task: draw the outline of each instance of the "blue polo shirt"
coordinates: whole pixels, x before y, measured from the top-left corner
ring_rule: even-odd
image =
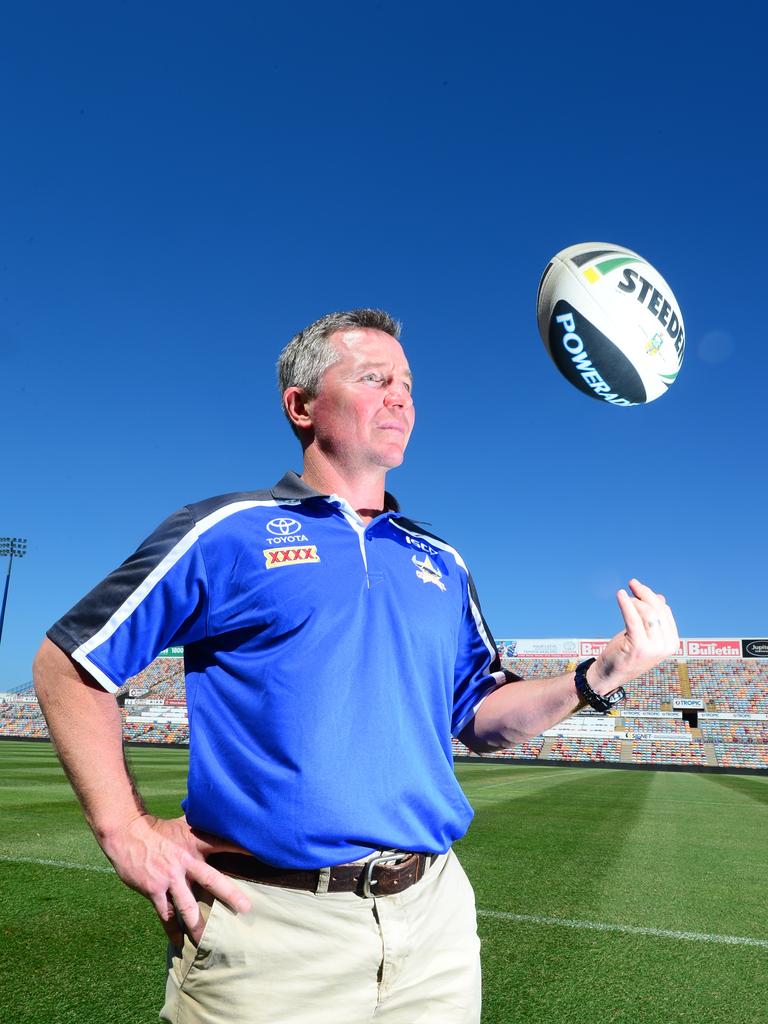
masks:
[[[317,868],[358,859],[381,847],[441,853],[465,833],[473,813],[454,776],[451,744],[497,684],[498,658],[464,562],[453,548],[395,511],[386,511],[366,525],[342,498],[315,493],[291,472],[271,490],[226,495],[183,508],[166,520],[131,557],[53,626],[47,635],[107,689],[115,691],[169,645],[183,645],[190,730],[189,792],[182,806],[191,825],[234,841],[269,863],[290,868]]]

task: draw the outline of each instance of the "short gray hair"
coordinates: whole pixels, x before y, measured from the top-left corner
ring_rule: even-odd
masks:
[[[294,336],[281,352],[277,364],[278,382],[283,410],[288,415],[281,397],[287,388],[295,386],[302,388],[306,395],[311,398],[317,395],[323,373],[342,357],[330,342],[330,337],[338,331],[361,329],[377,329],[399,340],[401,323],[382,310],[364,308],[348,311],[330,313],[316,321]],[[291,426],[297,436],[301,435],[291,421]]]

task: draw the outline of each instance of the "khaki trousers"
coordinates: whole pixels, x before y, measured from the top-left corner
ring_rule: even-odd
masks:
[[[362,898],[352,893],[316,894],[243,881],[239,882],[254,904],[250,913],[237,915],[217,900],[213,904],[198,948],[185,938],[183,950],[173,950],[161,1019],[174,1024],[466,1024],[478,1024],[480,1017],[480,963],[473,891],[453,852],[437,858],[422,880],[398,895]]]

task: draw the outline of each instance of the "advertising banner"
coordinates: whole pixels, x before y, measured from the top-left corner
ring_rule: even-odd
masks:
[[[669,742],[678,742],[689,743],[693,740],[690,735],[671,732],[659,731],[643,731],[642,738],[651,740],[655,740]],[[639,736],[635,735],[635,738],[640,738]]]
[[[608,638],[596,638],[594,639],[581,639],[579,642],[579,655],[585,658],[594,657],[598,657],[608,643]],[[684,647],[685,641],[681,640],[678,649],[677,654],[672,657],[681,657],[685,656],[685,652]]]
[[[682,711],[688,710],[705,711],[705,704],[702,699],[690,698],[684,698],[672,696],[667,698],[672,702],[673,709]]]
[[[741,643],[742,649],[742,656],[745,658],[768,658],[768,639],[763,638],[759,639],[742,639]]]
[[[738,658],[742,657],[741,639],[729,638],[725,639],[713,638],[701,638],[699,639],[688,639],[683,642],[686,656],[704,658]]]
[[[183,646],[173,646],[161,651],[157,658],[183,658]]]
[[[542,657],[565,658],[575,658],[579,656],[579,642],[575,639],[538,639],[524,638],[522,639],[501,639],[496,641],[500,656],[508,658],[537,658]]]
[[[501,657],[516,658],[581,658],[598,657],[608,643],[608,638],[550,639],[514,639],[505,638],[495,641]],[[743,639],[739,638],[681,638],[677,654],[672,657],[708,658],[768,658],[768,638]],[[170,651],[181,651],[181,648],[171,648]]]
[[[682,712],[678,711],[661,712],[628,710],[620,712],[620,717],[627,719],[682,719]]]
[[[764,715],[756,713],[715,712],[705,712],[698,715],[700,723],[703,720],[754,721],[768,721],[768,715]]]
[[[579,656],[585,658],[593,657],[597,658],[607,645],[608,639],[584,639],[579,641]]]

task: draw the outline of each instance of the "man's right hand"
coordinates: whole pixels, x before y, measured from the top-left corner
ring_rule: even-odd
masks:
[[[46,637],[36,657],[34,668],[35,688],[60,759],[85,812],[89,826],[122,880],[151,901],[170,939],[178,945],[182,938],[182,925],[195,943],[199,941],[204,926],[193,891],[195,883],[239,912],[250,910],[250,903],[236,883],[207,864],[204,858],[210,853],[227,850],[243,851],[222,839],[192,830],[184,817],[172,820],[158,819],[146,813],[126,769],[123,752],[121,716],[113,694],[106,691],[80,666]]]
[[[251,902],[233,880],[207,864],[205,858],[208,854],[225,850],[244,851],[213,836],[192,829],[183,816],[172,820],[160,819],[143,812],[130,821],[127,825],[99,838],[102,847],[123,882],[146,897],[152,903],[169,938],[174,945],[180,946],[184,937],[180,921],[195,944],[199,942],[204,925],[193,889],[195,883],[238,912],[246,912],[251,909]]]

